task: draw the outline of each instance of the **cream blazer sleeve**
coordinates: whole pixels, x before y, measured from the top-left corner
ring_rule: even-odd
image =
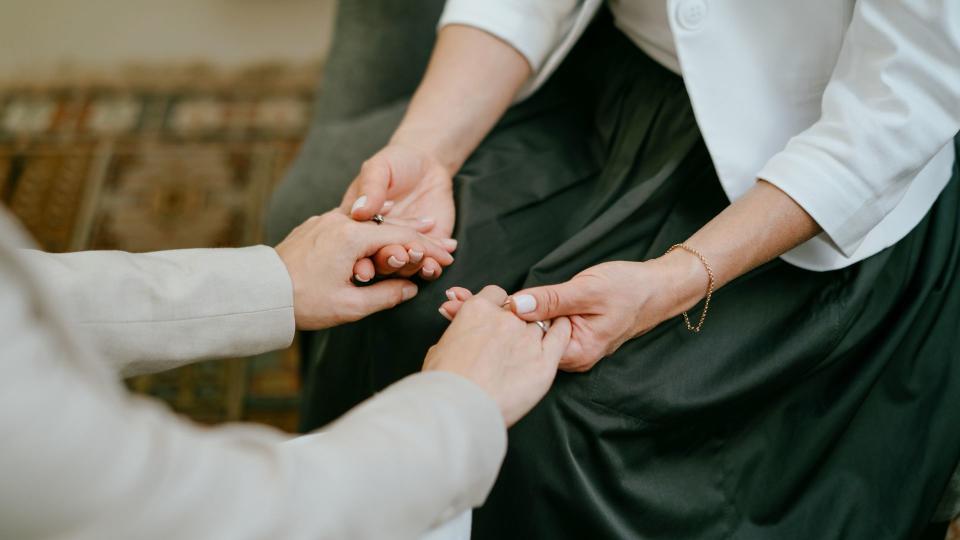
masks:
[[[238,249],[197,249],[138,254],[114,251],[93,251],[64,254],[51,254],[33,250],[23,250],[23,259],[40,282],[50,285],[55,302],[64,309],[69,323],[96,347],[99,357],[124,376],[167,370],[197,360],[251,355],[286,347],[291,343],[295,329],[291,281],[282,261],[271,247],[257,246]]]
[[[281,279],[245,296],[238,285],[257,281],[253,273],[275,264],[261,249],[231,252],[190,252],[136,256],[101,254],[48,257],[16,249],[17,228],[0,212],[0,450],[0,538],[143,539],[195,538],[220,539],[416,538],[434,526],[485,500],[506,449],[506,430],[496,404],[476,385],[451,373],[422,373],[398,382],[320,432],[293,439],[269,428],[242,425],[202,428],[180,419],[152,400],[127,395],[110,366],[159,367],[184,360],[191,354],[215,356],[222,344],[232,355],[286,343],[293,328]],[[65,301],[86,303],[87,311],[62,308]],[[38,278],[61,280],[51,292]],[[125,353],[139,360],[126,363]],[[131,305],[148,299],[146,307]],[[80,323],[69,319],[80,312]]]

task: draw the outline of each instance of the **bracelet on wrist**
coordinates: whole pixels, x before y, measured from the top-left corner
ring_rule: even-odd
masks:
[[[682,312],[683,319],[688,330],[694,333],[700,333],[707,315],[714,287],[714,274],[712,269],[706,258],[697,250],[683,243],[672,245],[665,253],[665,255],[670,253],[675,250],[680,249],[688,252],[699,258],[707,273],[708,277],[708,284],[703,308],[696,326],[692,325],[687,311]]]

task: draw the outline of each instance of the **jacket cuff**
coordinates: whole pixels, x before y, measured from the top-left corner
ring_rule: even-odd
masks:
[[[885,214],[859,180],[827,154],[811,147],[799,149],[789,147],[770,159],[757,176],[782,190],[796,202],[815,220],[832,243],[845,257],[852,257],[869,232],[880,223]]]
[[[492,0],[481,2],[474,0],[448,0],[438,24],[438,29],[451,24],[459,24],[477,28],[495,36],[513,47],[525,57],[534,72],[538,72],[559,41],[563,33],[562,20],[548,18],[535,8],[535,3]]]

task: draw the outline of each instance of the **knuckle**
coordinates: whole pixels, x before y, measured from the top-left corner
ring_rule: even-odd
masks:
[[[562,300],[558,291],[554,288],[546,288],[544,291],[545,302],[544,303],[549,311],[555,311],[561,307]]]

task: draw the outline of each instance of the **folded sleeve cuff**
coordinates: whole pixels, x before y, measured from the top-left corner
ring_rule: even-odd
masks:
[[[495,0],[480,2],[473,0],[448,0],[439,22],[438,28],[454,24],[466,25],[477,28],[497,37],[513,47],[525,57],[534,72],[538,72],[560,39],[561,30],[555,18],[546,17],[531,5],[536,3]]]
[[[847,257],[851,257],[867,235],[883,219],[884,214],[878,206],[872,203],[872,196],[858,189],[861,183],[842,167],[832,165],[830,156],[817,156],[788,148],[773,157],[762,169],[757,176],[782,190],[803,208],[818,224],[837,249]]]

